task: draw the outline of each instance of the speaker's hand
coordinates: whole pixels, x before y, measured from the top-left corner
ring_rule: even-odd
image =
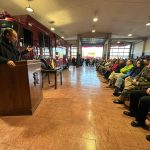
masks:
[[[26,49],[30,52],[31,50],[32,52],[34,48],[33,47],[29,47],[29,45]]]
[[[11,60],[10,59],[7,63],[8,66],[12,68],[16,66],[16,64]]]
[[[150,88],[148,88],[146,92],[149,96],[150,94]]]

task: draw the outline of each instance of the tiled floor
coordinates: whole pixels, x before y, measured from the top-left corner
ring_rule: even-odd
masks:
[[[121,105],[116,105],[112,103],[114,98],[112,95],[112,89],[106,89],[104,83],[101,83],[101,78],[96,72],[94,68],[90,67],[80,68],[70,67],[70,69],[63,71],[63,86],[59,85],[57,90],[51,87],[45,81],[43,92],[44,98],[36,111],[33,116],[24,116],[4,117],[0,117],[0,150],[150,150],[150,142],[145,140],[145,136],[150,133],[150,131],[146,131],[140,128],[134,128],[130,126],[130,122],[134,119],[129,117],[124,116],[122,113],[125,108]]]

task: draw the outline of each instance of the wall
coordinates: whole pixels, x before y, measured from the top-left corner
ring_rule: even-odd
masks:
[[[142,54],[144,43],[144,41],[141,42],[136,44],[135,43],[134,48],[133,57],[136,58],[137,58],[137,55],[139,58]]]
[[[150,55],[150,40],[149,38],[146,42],[145,51],[145,55]]]

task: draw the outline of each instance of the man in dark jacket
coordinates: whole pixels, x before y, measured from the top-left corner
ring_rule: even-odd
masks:
[[[17,42],[17,34],[15,30],[11,28],[7,28],[7,30],[6,28],[2,34],[0,44],[0,63],[7,64],[10,66],[8,67],[15,67],[15,61],[18,61],[20,56],[29,52],[33,50],[33,48],[26,47],[28,48],[25,51],[21,52],[20,52],[16,49],[15,42]]]
[[[146,91],[140,90],[135,90],[130,93],[130,102],[129,111],[124,111],[124,114],[128,116],[135,117],[136,119],[136,120],[131,122],[131,125],[135,127],[141,127],[139,126],[144,127],[145,125],[145,121],[150,108],[150,89],[149,87]]]

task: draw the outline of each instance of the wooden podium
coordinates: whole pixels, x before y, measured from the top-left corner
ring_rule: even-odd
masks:
[[[16,62],[16,67],[12,68],[5,64],[0,64],[0,115],[30,115],[35,111],[43,97],[42,94],[41,65],[40,61],[34,60],[30,60],[28,61],[24,61]]]

